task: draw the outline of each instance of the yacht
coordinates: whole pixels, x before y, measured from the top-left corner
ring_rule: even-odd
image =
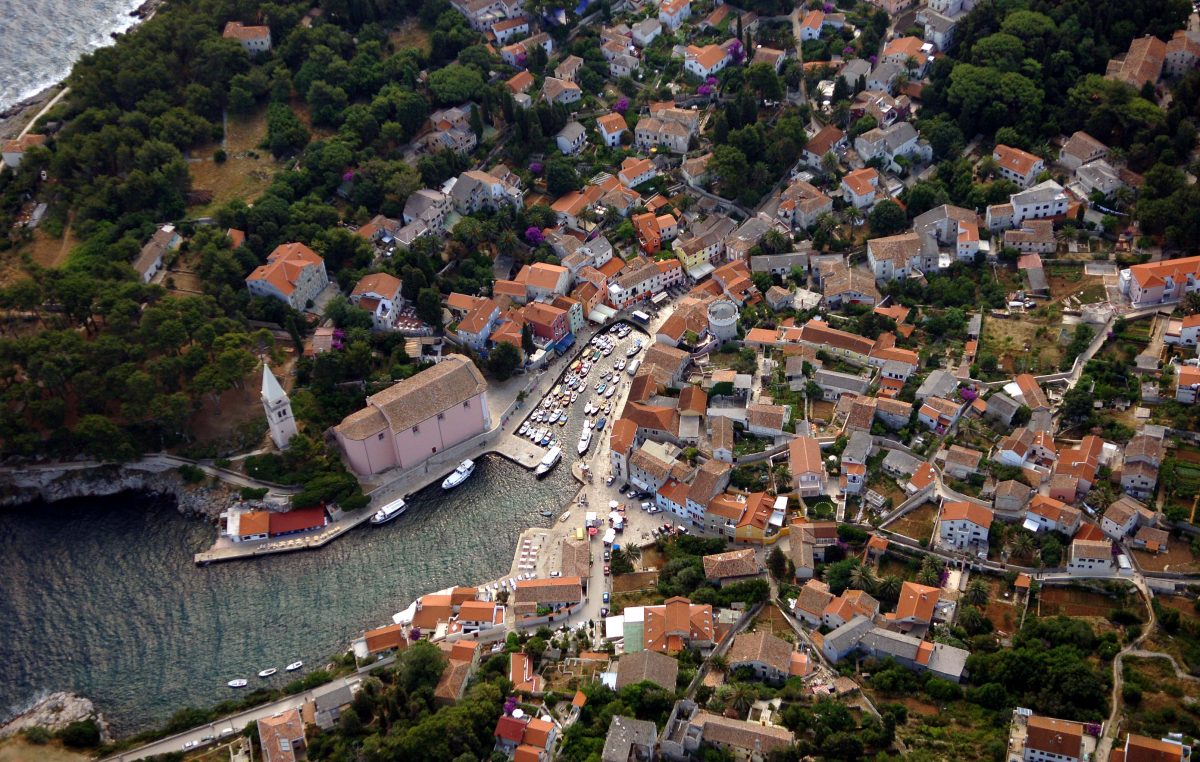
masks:
[[[588,451],[592,437],[592,428],[585,426],[582,430],[577,447],[578,454],[582,456]]]
[[[561,459],[562,453],[561,448],[556,446],[550,449],[541,460],[535,471],[535,475],[539,477],[543,476],[551,471]]]
[[[271,668],[265,669],[258,672],[258,676],[261,678],[267,678],[277,673],[278,669],[273,667]]]
[[[286,671],[291,672],[298,670],[304,666],[303,661],[297,661],[290,664],[286,666]]]
[[[475,469],[475,464],[472,460],[468,459],[462,462],[442,483],[443,490],[450,490],[460,485],[464,482],[471,476]]]
[[[227,686],[231,688],[240,688],[245,687],[249,682],[245,679],[238,678],[227,682]]]
[[[401,498],[385,505],[378,510],[370,519],[370,523],[377,525],[383,524],[403,514],[406,510],[406,504],[405,500]]]

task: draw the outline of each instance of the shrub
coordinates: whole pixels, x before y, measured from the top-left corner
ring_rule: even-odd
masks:
[[[48,729],[38,726],[30,727],[23,730],[23,734],[26,741],[31,744],[38,745],[44,745],[54,738]]]
[[[197,466],[190,464],[183,464],[178,467],[177,471],[185,483],[192,484],[198,483],[204,479],[205,475],[204,471]]]
[[[214,162],[218,164],[223,164],[227,159],[227,152],[223,149],[217,149],[214,153],[213,158]]]
[[[269,490],[267,487],[259,488],[243,487],[240,491],[240,495],[243,500],[260,500],[265,497]]]
[[[959,699],[962,695],[962,691],[959,685],[944,679],[935,677],[930,679],[925,686],[926,693],[933,699],[939,701],[951,701]]]
[[[58,732],[58,738],[67,746],[73,748],[94,748],[100,744],[100,728],[94,720],[89,719],[71,723]]]

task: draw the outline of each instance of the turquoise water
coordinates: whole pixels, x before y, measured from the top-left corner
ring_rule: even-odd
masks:
[[[65,689],[91,698],[121,734],[159,724],[182,705],[206,706],[232,695],[227,680],[243,676],[255,684],[284,685],[283,666],[300,658],[310,667],[341,651],[365,628],[382,625],[419,595],[455,584],[477,584],[508,572],[518,534],[527,527],[550,524],[538,511],[563,507],[577,489],[565,462],[544,480],[499,457],[486,456],[469,482],[449,494],[435,486],[415,496],[406,515],[384,526],[360,528],[320,550],[196,568],[191,556],[212,543],[214,526],[180,516],[169,501],[134,495],[32,506],[0,512],[0,557],[5,573],[0,584],[0,715],[19,708],[41,693]],[[582,416],[574,416],[561,436],[573,448]],[[254,674],[273,665],[282,673],[262,682]]]

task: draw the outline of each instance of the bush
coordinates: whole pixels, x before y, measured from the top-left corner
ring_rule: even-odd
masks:
[[[94,748],[100,744],[100,728],[94,720],[90,719],[71,723],[57,733],[59,738],[69,748]]]
[[[240,495],[243,500],[260,500],[265,497],[269,490],[267,487],[259,488],[243,487],[240,491]]]
[[[204,478],[205,474],[203,470],[197,466],[190,464],[183,464],[178,467],[177,471],[185,483],[194,484],[201,482]]]
[[[38,726],[33,727],[29,727],[23,730],[23,736],[28,743],[35,745],[44,745],[54,738],[48,729]]]
[[[223,149],[218,149],[214,152],[213,159],[216,164],[223,164],[227,159],[227,152]]]
[[[951,701],[960,699],[962,696],[962,691],[959,685],[944,679],[933,677],[925,684],[925,691],[929,697],[937,701]]]
[[[1140,705],[1142,698],[1142,691],[1140,687],[1132,684],[1126,684],[1122,686],[1122,698],[1125,703],[1131,706],[1136,706]]]

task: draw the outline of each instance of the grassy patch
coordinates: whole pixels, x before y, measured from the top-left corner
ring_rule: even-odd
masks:
[[[922,543],[928,543],[932,536],[937,509],[933,503],[927,503],[911,511],[887,527],[890,530]]]
[[[389,41],[397,51],[407,48],[415,48],[427,55],[431,52],[432,48],[430,36],[419,24],[415,19],[409,19],[396,27],[388,36]]]
[[[214,157],[221,145],[213,144],[192,152],[189,166],[194,189],[211,191],[213,195],[211,202],[197,209],[195,213],[202,216],[236,198],[251,202],[268,187],[274,174],[281,166],[267,150],[258,147],[266,136],[266,109],[262,108],[253,114],[245,116],[230,115],[226,127],[224,149],[227,159],[223,162],[217,162]]]

